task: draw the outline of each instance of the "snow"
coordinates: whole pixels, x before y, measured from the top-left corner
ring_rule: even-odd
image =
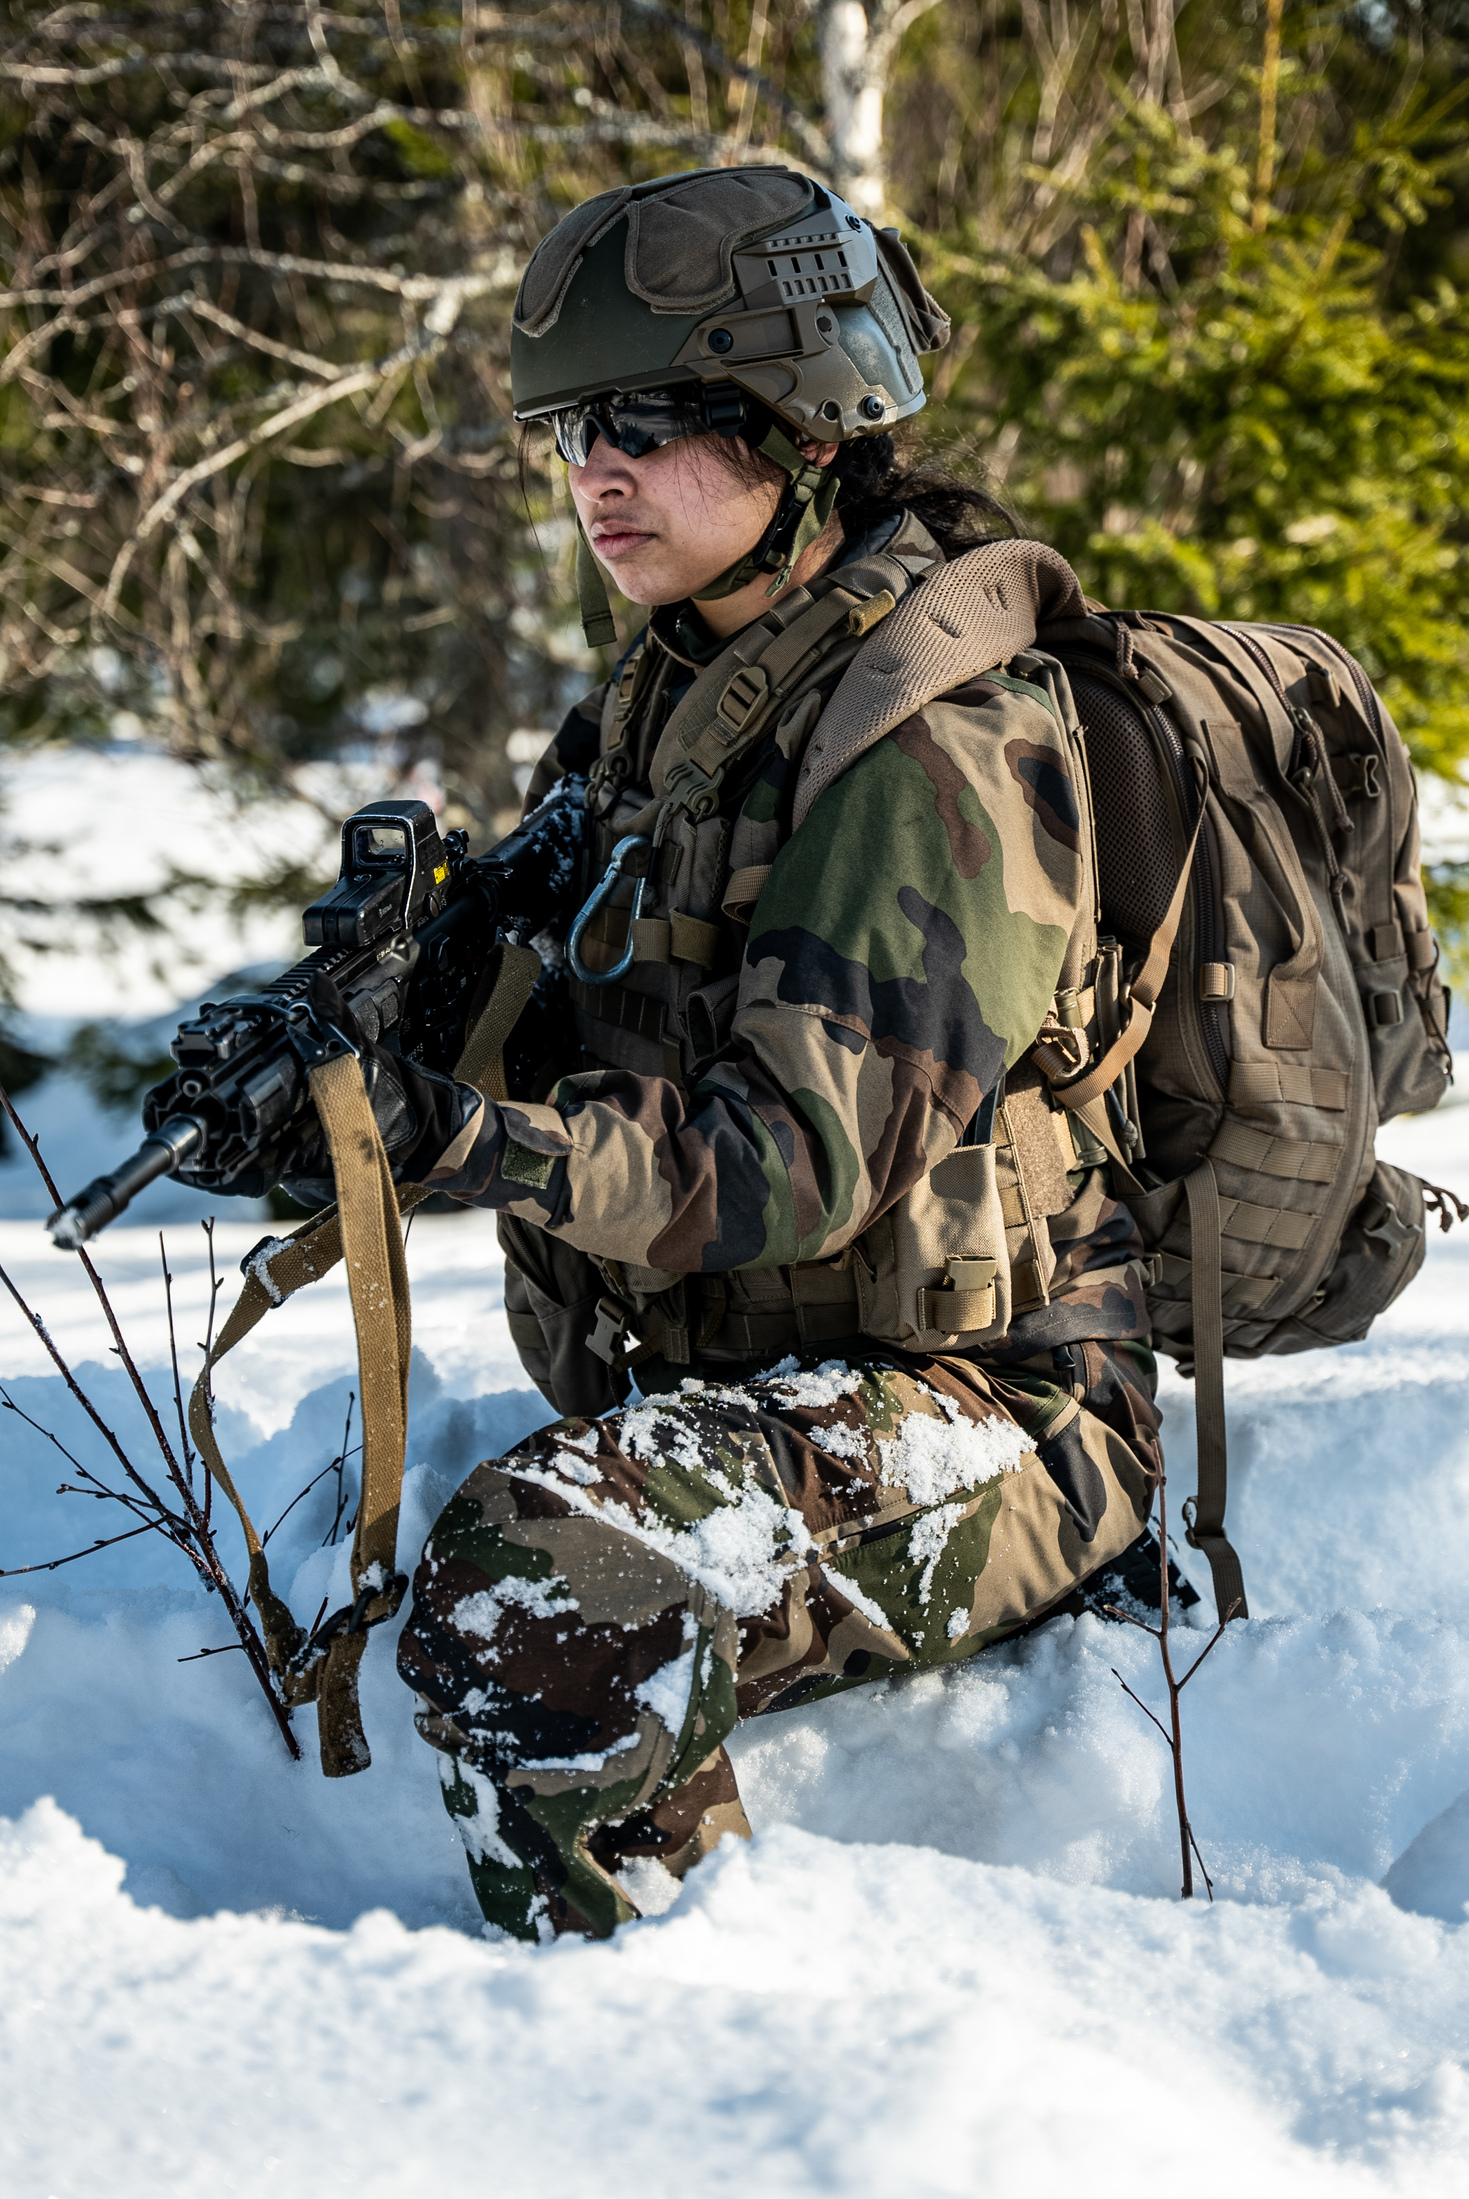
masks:
[[[932,1505],[964,1488],[972,1488],[999,1471],[1015,1469],[1030,1447],[1020,1428],[1001,1418],[972,1422],[962,1417],[957,1406],[951,1406],[949,1418],[909,1415],[893,1438],[878,1441],[882,1481],[904,1487],[910,1503]]]
[[[1198,2194],[1457,2192],[1469,2125],[1469,1544],[1469,1235],[1432,1238],[1424,1277],[1360,1347],[1229,1367],[1235,1527],[1257,1616],[1232,1628],[1184,1700],[1190,1806],[1218,1900],[1182,1905],[1166,1753],[1112,1672],[1158,1703],[1153,1646],[1137,1631],[1068,1619],[966,1665],[861,1691],[742,1730],[731,1742],[756,1842],[726,1846],[679,1889],[654,1865],[637,1876],[648,1917],[607,1946],[522,1947],[482,1936],[456,1838],[384,1638],[371,1641],[362,1690],[373,1768],[345,1782],[290,1764],[237,1656],[176,1662],[227,1638],[216,1613],[147,1537],[59,1572],[0,1583],[0,2028],[12,2102],[0,2134],[7,2195],[91,2195],[510,2189],[535,2194],[961,2195],[1072,2185],[1120,2194],[1159,2174]],[[489,1218],[416,1218],[409,1240],[417,1349],[402,1549],[411,1550],[464,1472],[546,1419],[509,1352]],[[353,1369],[345,1292],[335,1275],[263,1322],[220,1371],[223,1446],[263,1520],[336,1455]],[[75,1270],[28,1221],[0,1223],[0,1257],[129,1436],[136,1424]],[[0,1468],[7,1564],[45,1556],[98,1532],[37,1436],[9,1425]],[[162,1396],[166,1348],[151,1233],[121,1227],[99,1240],[99,1260]],[[315,1549],[332,1514],[323,1483],[269,1546],[299,1613],[346,1587],[342,1550]],[[0,1376],[16,1401],[83,1451],[84,1433],[18,1316],[0,1325]],[[1469,1109],[1387,1130],[1382,1150],[1434,1179],[1469,1184]],[[168,1232],[182,1337],[199,1335],[207,1280],[193,1230]],[[1169,1371],[1163,1385],[1175,1504],[1191,1484],[1188,1386]],[[258,1232],[233,1222],[216,1234],[236,1262]],[[647,1684],[686,1691],[677,1661]]]
[[[1425,1273],[1363,1345],[1230,1367],[1231,1520],[1252,1601],[1184,1697],[1189,1802],[1218,1899],[1182,1904],[1167,1754],[1113,1672],[1158,1706],[1155,1650],[1137,1630],[1069,1618],[942,1674],[914,1675],[743,1728],[730,1743],[756,1840],[727,1844],[678,1889],[655,1864],[635,1875],[647,1917],[607,1945],[520,1946],[483,1935],[457,1838],[383,1628],[363,1663],[370,1771],[328,1783],[316,1768],[312,1713],[296,1716],[307,1759],[293,1767],[238,1653],[196,1659],[229,1633],[178,1557],[146,1536],[54,1572],[0,1580],[0,2177],[7,2199],[151,2199],[511,2191],[539,2199],[768,2193],[772,2199],[970,2199],[1015,2189],[1133,2195],[1156,2179],[1205,2199],[1239,2191],[1360,2199],[1461,2191],[1469,2110],[1469,1229],[1431,1240]],[[219,1371],[221,1444],[263,1527],[327,1469],[270,1540],[273,1580],[302,1617],[347,1599],[345,1548],[328,1542],[355,1354],[340,1271],[266,1317]],[[416,1346],[400,1558],[408,1560],[465,1474],[549,1418],[509,1347],[492,1219],[418,1215],[409,1236]],[[130,1445],[143,1427],[76,1262],[52,1251],[37,1223],[45,1205],[13,1161],[0,1168],[0,1259]],[[40,1562],[106,1531],[104,1507],[53,1493],[75,1471],[14,1414],[0,1418],[0,1563]],[[156,1233],[142,1222],[106,1232],[96,1255],[159,1402],[172,1410]],[[10,1300],[0,1297],[0,1379],[13,1400],[99,1472],[105,1455]],[[795,1547],[789,1515],[733,1486],[709,1517],[709,1572],[779,1572]],[[79,1183],[132,1141],[60,1079],[27,1095],[60,1171]],[[186,1194],[164,1187],[181,1352],[191,1373],[208,1300],[207,1264]],[[1384,1131],[1384,1156],[1469,1191],[1469,1107]],[[934,1419],[889,1471],[944,1498],[962,1485],[950,1424]],[[1174,1510],[1193,1482],[1191,1389],[1167,1368],[1162,1395]],[[228,1286],[267,1224],[224,1208],[215,1239]],[[559,1490],[579,1497],[596,1445],[580,1437],[555,1456]],[[686,1649],[644,1687],[687,1696]],[[677,1399],[644,1412],[641,1438],[657,1444]],[[484,1790],[475,1838],[494,1853],[493,1794]]]
[[[562,1453],[574,1481],[570,1488],[557,1472],[530,1466],[520,1468],[520,1478],[551,1488],[577,1514],[604,1519],[638,1543],[674,1561],[717,1600],[737,1611],[762,1611],[779,1600],[791,1568],[804,1560],[810,1545],[802,1515],[787,1508],[752,1481],[739,1486],[701,1460],[688,1435],[680,1442],[677,1404],[660,1399],[657,1413],[645,1406],[627,1415],[638,1435],[627,1443],[632,1454],[658,1459],[663,1444],[672,1456],[692,1452],[694,1464],[717,1498],[716,1508],[703,1518],[675,1530],[646,1512],[640,1515],[613,1499],[593,1500],[574,1484],[583,1480],[582,1462]]]
[[[926,1607],[929,1602],[934,1578],[950,1533],[964,1515],[964,1506],[960,1504],[941,1505],[924,1516],[910,1534],[909,1547],[911,1558],[922,1566],[918,1587],[919,1604]]]
[[[635,1689],[636,1700],[660,1718],[666,1727],[676,1735],[682,1730],[694,1684],[695,1649],[691,1647],[678,1658],[661,1667]]]
[[[177,874],[233,884],[295,863],[334,876],[340,816],[385,792],[383,763],[315,764],[299,771],[297,795],[236,802],[222,781],[149,748],[117,742],[109,747],[47,747],[5,760],[0,845],[9,893],[47,901],[155,892]],[[180,976],[194,969],[202,982],[247,963],[293,960],[301,951],[299,919],[282,909],[256,911],[234,924],[220,905],[201,909],[184,896],[164,913],[158,932],[132,937],[119,958],[102,957],[103,927],[85,920],[80,941],[74,923],[39,913],[24,925],[30,944],[8,949],[21,1007],[42,1017],[141,1017],[171,1009],[180,995]]]

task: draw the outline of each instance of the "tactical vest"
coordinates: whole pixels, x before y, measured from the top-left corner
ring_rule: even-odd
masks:
[[[577,959],[594,980],[622,968],[610,983],[569,976],[579,1068],[619,1068],[691,1089],[730,1034],[750,916],[777,854],[815,795],[845,766],[818,726],[833,690],[870,636],[938,562],[932,539],[910,517],[885,550],[854,559],[791,594],[738,636],[693,682],[647,751],[676,662],[655,640],[634,649],[606,696],[588,800],[594,819],[592,877],[605,880],[574,939]],[[605,1281],[587,1343],[613,1369],[658,1353],[671,1364],[766,1361],[786,1350],[862,1336],[909,1351],[962,1350],[1004,1337],[1015,1314],[1045,1305],[1056,1263],[1046,1222],[1073,1198],[1068,1173],[1104,1162],[1107,1149],[1091,1130],[1049,1102],[1041,1075],[1026,1063],[939,1165],[835,1259],[693,1277],[602,1258],[594,1263]],[[1084,1025],[1093,1019],[1096,946],[1093,837],[1080,758],[1071,774],[1084,815],[1085,887],[1060,986],[1066,1013]],[[761,823],[723,797],[745,759],[772,738],[797,794]],[[1031,650],[1013,681],[1050,708],[1063,747],[1081,741],[1060,667]],[[507,1297],[516,1339],[535,1348],[535,1317]],[[514,1224],[505,1241],[512,1262],[532,1256]],[[1011,621],[1017,643],[1033,630],[1033,605]],[[532,1290],[541,1314],[551,1293]]]

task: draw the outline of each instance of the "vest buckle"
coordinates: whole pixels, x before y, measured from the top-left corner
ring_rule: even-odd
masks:
[[[771,684],[768,674],[760,664],[739,668],[726,683],[715,707],[715,716],[721,722],[717,730],[717,736],[725,746],[740,736],[770,698]]]

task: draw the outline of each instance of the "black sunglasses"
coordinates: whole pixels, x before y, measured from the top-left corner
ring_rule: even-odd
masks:
[[[713,432],[729,437],[738,436],[745,428],[747,408],[744,394],[727,383],[684,395],[661,390],[626,396],[613,392],[547,415],[561,459],[579,468],[585,465],[599,433],[623,454],[635,459],[684,437]]]

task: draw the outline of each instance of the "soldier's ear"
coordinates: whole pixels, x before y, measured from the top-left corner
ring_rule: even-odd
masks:
[[[822,443],[809,439],[798,440],[797,447],[802,458],[809,464],[813,463],[823,468],[828,466],[834,461],[840,446],[836,443]]]

